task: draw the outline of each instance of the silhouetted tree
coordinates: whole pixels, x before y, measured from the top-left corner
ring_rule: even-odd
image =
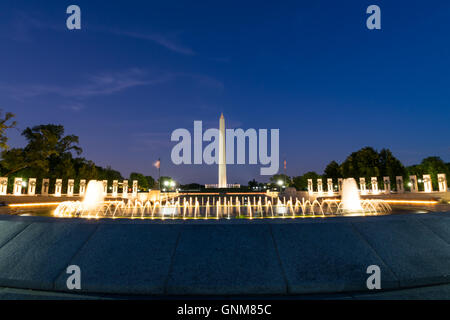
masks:
[[[324,178],[331,178],[334,180],[336,180],[338,178],[342,177],[340,166],[337,162],[333,160],[327,166],[324,171]]]
[[[312,179],[314,188],[318,187],[317,186],[317,179],[321,178],[321,176],[315,172],[311,171],[312,172],[308,172],[301,176],[294,177],[293,180],[293,184],[297,190],[302,191],[307,191],[308,185],[308,179]]]
[[[139,189],[148,190],[149,188],[148,181],[144,175],[140,173],[132,172],[129,179],[131,183],[133,180],[137,180]]]
[[[10,120],[16,116],[14,114],[9,112],[5,113],[4,117],[2,117],[2,110],[0,110],[0,149],[2,150],[6,150],[10,148],[7,144],[8,139],[6,135],[6,130],[15,127],[17,123],[18,122],[14,121]]]

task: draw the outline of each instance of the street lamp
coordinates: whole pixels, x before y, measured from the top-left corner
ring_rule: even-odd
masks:
[[[281,193],[281,189],[283,185],[283,181],[282,180],[278,180],[277,183],[279,186],[280,191]]]

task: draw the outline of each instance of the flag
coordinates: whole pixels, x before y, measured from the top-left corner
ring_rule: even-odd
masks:
[[[160,169],[160,159],[158,159],[153,165],[158,169]]]

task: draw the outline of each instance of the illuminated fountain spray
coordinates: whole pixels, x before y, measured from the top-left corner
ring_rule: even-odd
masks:
[[[100,206],[104,201],[103,182],[94,180],[92,180],[88,183],[86,191],[85,196],[81,204],[84,210],[94,210]]]
[[[341,207],[344,212],[362,212],[363,210],[359,193],[355,179],[351,178],[348,179],[344,179],[342,188],[342,192]]]
[[[235,197],[234,202],[232,197],[210,196],[206,195],[193,198],[188,194],[155,201],[145,200],[147,201],[134,200],[108,201],[104,199],[103,184],[99,181],[89,181],[83,201],[66,201],[59,204],[53,214],[58,217],[107,218],[136,218],[165,219],[169,218],[176,219],[197,219],[246,218],[250,219],[263,218],[274,218],[321,217],[341,215],[350,215],[385,214],[391,211],[389,204],[382,200],[374,199],[360,199],[358,188],[354,179],[346,179],[343,183],[343,190],[342,199],[334,198],[319,198],[312,201],[290,197],[290,199],[267,196],[263,199],[244,194]]]

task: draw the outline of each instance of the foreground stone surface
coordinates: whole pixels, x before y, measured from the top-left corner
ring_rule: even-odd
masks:
[[[171,294],[281,294],[286,292],[286,285],[283,279],[283,272],[279,263],[274,242],[273,242],[269,225],[217,225],[185,225],[175,255],[166,291]]]
[[[169,272],[171,260],[181,225],[117,225],[100,225],[97,231],[90,240],[78,253],[71,263],[79,266],[82,271],[82,289],[86,292],[103,292],[127,294],[131,293],[140,294],[164,294],[165,280]],[[62,291],[67,290],[66,284],[67,274],[62,273],[56,282],[56,289]]]
[[[312,226],[308,224],[278,224],[273,226],[273,230],[282,263],[288,283],[289,293],[298,293],[335,292],[366,290],[367,267],[371,265],[377,265],[381,268],[382,280],[382,288],[387,289],[398,288],[398,282],[389,269],[366,242],[356,233],[350,223],[323,223]]]
[[[366,221],[354,224],[368,242],[377,253],[388,265],[400,282],[401,287],[411,287],[415,286],[437,284],[450,282],[450,244],[437,235],[423,224],[414,219],[398,219],[400,220],[382,221],[384,220],[372,221]]]
[[[23,293],[13,291],[20,289],[43,290],[42,297],[46,297],[45,292],[66,291],[67,266],[74,264],[81,268],[81,288],[76,294],[99,297],[104,294],[137,295],[160,297],[195,295],[271,296],[308,294],[331,295],[339,293],[340,297],[371,298],[374,293],[366,288],[367,266],[375,264],[381,268],[382,289],[395,291],[377,292],[379,298],[395,298],[395,293],[410,287],[434,285],[434,289],[408,289],[408,296],[419,297],[422,293],[450,299],[448,287],[441,285],[450,284],[450,213],[436,213],[423,215],[410,214],[372,217],[299,219],[194,221],[172,220],[163,221],[139,220],[93,220],[0,216],[0,287],[9,287],[0,291],[0,299],[20,298]]]
[[[71,259],[79,250],[86,241],[89,236],[95,230],[96,226],[85,224],[75,224],[53,223],[33,223],[6,244],[0,248],[0,286],[39,289],[54,289],[53,283],[56,278],[68,265]]]

